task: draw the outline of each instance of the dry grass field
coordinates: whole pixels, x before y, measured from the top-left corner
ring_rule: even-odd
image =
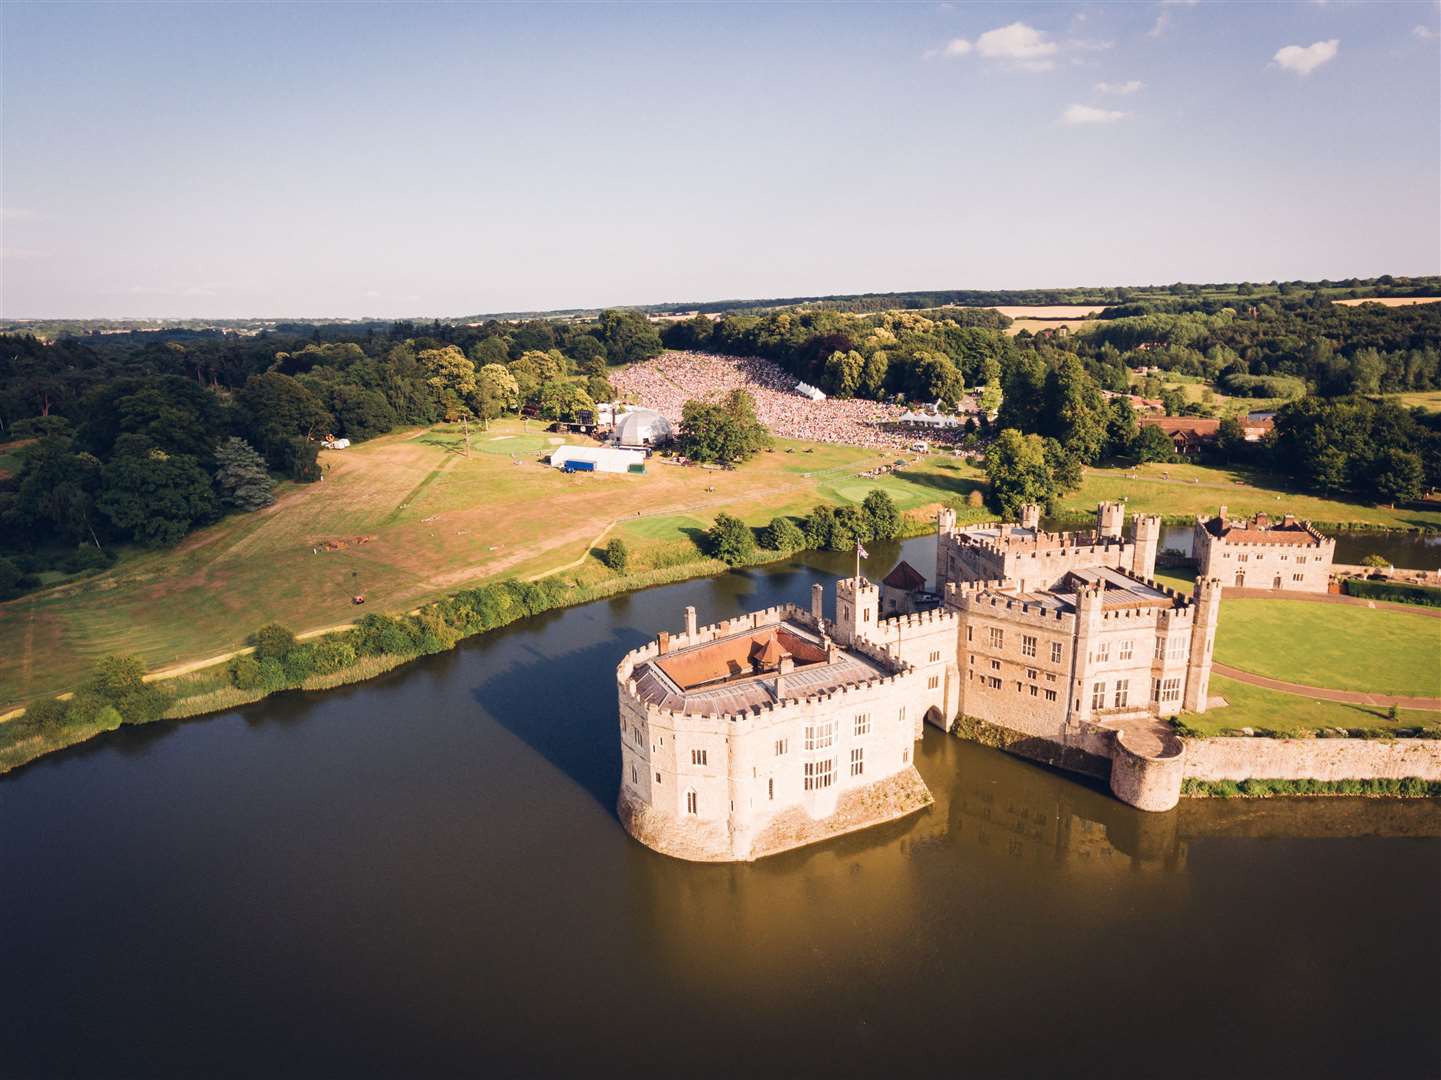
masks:
[[[1013,317],[1012,323],[1005,331],[1007,335],[1014,336],[1024,330],[1034,334],[1047,329],[1054,330],[1064,328],[1074,332],[1093,325],[1097,320],[1084,318],[1074,319],[1066,319],[1023,317]]]
[[[191,535],[175,550],[128,553],[114,568],[0,604],[0,713],[6,706],[75,687],[104,653],[133,653],[154,669],[215,657],[241,646],[250,632],[273,620],[301,633],[345,624],[366,612],[402,612],[463,587],[504,576],[534,577],[563,568],[587,585],[610,574],[589,553],[614,528],[632,546],[632,570],[641,572],[696,560],[691,540],[722,508],[760,526],[778,514],[804,515],[818,502],[859,502],[875,487],[888,491],[901,508],[921,512],[945,501],[960,505],[983,480],[976,466],[948,456],[915,457],[895,472],[874,480],[858,475],[898,455],[846,446],[784,442],[734,471],[687,468],[653,460],[646,476],[559,473],[538,461],[557,438],[508,420],[472,436],[472,455],[465,457],[460,431],[449,428],[399,432],[342,451],[324,452],[325,481],[311,485],[283,485],[277,504],[258,513],[234,516]],[[1082,489],[1064,499],[1063,509],[1084,514],[1102,499],[1129,498],[1131,510],[1176,515],[1210,512],[1223,501],[1236,513],[1284,509],[1318,520],[1441,526],[1441,513],[1398,511],[1278,493],[1264,477],[1187,465],[1146,465],[1134,471],[1088,469]],[[963,511],[963,520],[985,519],[987,510]],[[363,608],[350,603],[356,592],[367,596]]]
[[[1021,318],[1055,320],[1082,319],[1095,315],[1104,309],[1105,305],[1028,305],[996,306],[991,309],[1013,319]]]
[[[1441,302],[1441,297],[1386,297],[1384,298],[1352,298],[1335,300],[1334,303],[1344,306],[1358,306],[1362,304],[1371,303],[1379,304],[1388,307],[1399,307]]]

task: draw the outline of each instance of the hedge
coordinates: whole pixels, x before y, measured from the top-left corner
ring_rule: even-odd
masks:
[[[1347,595],[1376,600],[1414,604],[1425,606],[1441,607],[1441,588],[1422,585],[1387,581],[1379,581],[1348,577],[1343,584]]]

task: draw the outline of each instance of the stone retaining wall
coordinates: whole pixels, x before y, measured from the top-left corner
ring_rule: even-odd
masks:
[[[1325,781],[1416,778],[1441,781],[1441,740],[1421,739],[1376,740],[1356,739],[1279,739],[1244,737],[1222,737],[1202,739],[1186,739],[1185,778],[1206,781],[1268,779]]]

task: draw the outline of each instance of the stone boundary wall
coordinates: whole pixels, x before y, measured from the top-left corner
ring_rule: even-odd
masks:
[[[1275,739],[1248,737],[1186,738],[1185,778],[1206,781],[1262,779],[1325,781],[1416,778],[1441,782],[1441,740],[1415,739],[1391,740],[1344,739]]]

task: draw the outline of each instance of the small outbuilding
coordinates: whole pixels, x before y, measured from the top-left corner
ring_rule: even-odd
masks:
[[[660,413],[649,409],[637,408],[616,417],[613,441],[621,447],[654,447],[669,441],[673,435],[673,429],[669,420]]]
[[[643,451],[600,446],[566,445],[555,448],[550,457],[550,465],[566,472],[600,472],[645,474],[645,455]]]

